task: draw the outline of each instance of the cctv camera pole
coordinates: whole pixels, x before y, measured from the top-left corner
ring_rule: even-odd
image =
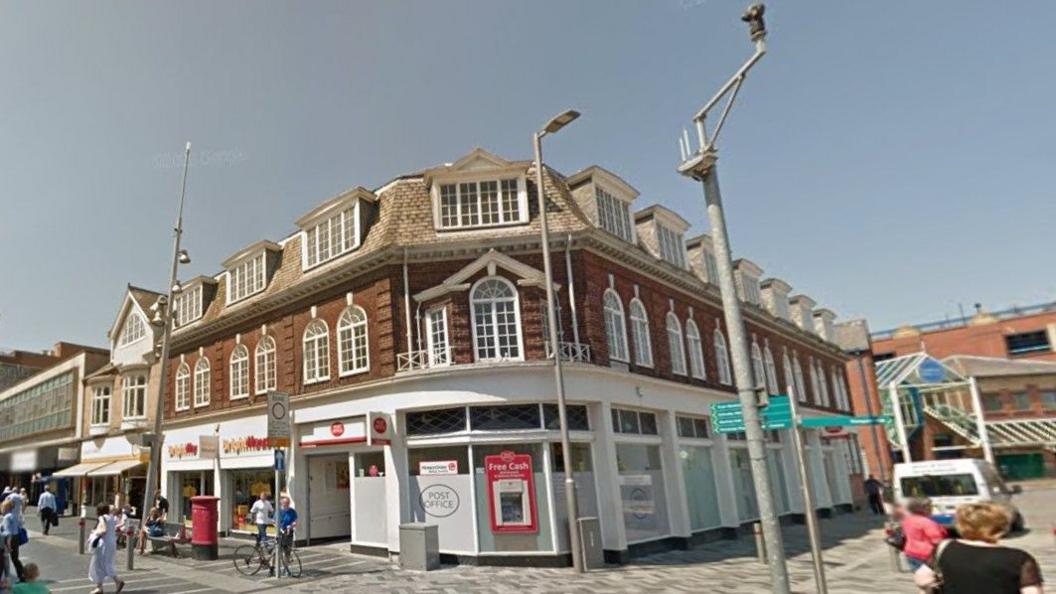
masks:
[[[178,210],[174,232],[174,240],[167,297],[166,303],[159,303],[158,314],[164,327],[161,347],[158,392],[155,404],[153,423],[153,434],[150,446],[150,461],[147,474],[143,505],[140,511],[141,523],[152,506],[154,493],[158,488],[158,476],[160,472],[161,453],[163,444],[162,423],[164,408],[164,397],[167,378],[172,327],[172,312],[174,308],[175,287],[177,282],[177,269],[180,262],[182,226],[191,143],[187,142],[185,150],[185,159]],[[131,556],[129,568],[131,569]]]
[[[702,183],[717,261],[719,282],[727,331],[730,339],[735,381],[743,415],[752,475],[757,498],[764,541],[769,554],[768,561],[772,593],[777,594],[790,594],[790,586],[780,525],[776,513],[767,463],[763,429],[760,422],[760,403],[756,396],[753,376],[750,366],[750,357],[739,300],[735,287],[731,251],[716,170],[717,151],[715,143],[748,71],[766,53],[765,28],[762,17],[764,9],[761,4],[750,7],[742,19],[749,23],[752,39],[756,45],[756,52],[694,117],[700,149],[691,153],[688,133],[684,132],[679,140],[683,161],[679,168],[680,173]],[[705,119],[709,111],[728,95],[710,140],[705,125]]]

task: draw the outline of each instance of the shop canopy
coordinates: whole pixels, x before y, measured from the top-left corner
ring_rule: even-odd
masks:
[[[53,472],[51,476],[66,477],[82,477],[86,475],[91,471],[102,467],[108,465],[108,463],[94,463],[88,462],[86,463],[80,463],[70,467]]]
[[[87,475],[92,477],[101,476],[115,476],[133,468],[140,466],[143,464],[140,460],[124,460],[115,462],[109,463],[88,471]]]

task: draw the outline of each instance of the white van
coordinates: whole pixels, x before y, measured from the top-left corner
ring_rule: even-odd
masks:
[[[1005,505],[1011,510],[1013,517],[1012,532],[1018,532],[1024,529],[1024,519],[1012,501],[1012,495],[1021,492],[1019,487],[1012,488],[1008,487],[993,465],[982,459],[952,459],[896,464],[894,470],[894,493],[896,502],[903,503],[910,499],[926,497],[933,503],[933,519],[946,526],[952,525],[956,508],[961,504],[985,501],[991,501]]]

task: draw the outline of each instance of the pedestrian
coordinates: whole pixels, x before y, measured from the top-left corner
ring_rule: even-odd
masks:
[[[864,486],[870,507],[874,515],[880,515],[884,514],[883,496],[885,487],[883,483],[876,479],[874,475],[870,474],[864,482]]]
[[[139,541],[140,555],[144,555],[147,540],[151,537],[160,537],[165,535],[165,524],[160,511],[157,507],[153,507],[150,511],[141,530]]]
[[[955,523],[959,538],[941,543],[927,564],[915,570],[914,581],[924,592],[941,582],[942,594],[1043,594],[1043,582],[1039,566],[1035,558],[1025,551],[999,545],[1000,539],[1007,534],[1011,523],[1011,515],[1005,507],[992,502],[982,502],[962,505],[956,510]]]
[[[96,587],[90,594],[102,594],[105,580],[109,578],[113,578],[116,588],[116,592],[121,592],[126,583],[119,577],[116,569],[115,560],[117,552],[117,520],[111,513],[111,506],[105,503],[97,506],[97,524],[90,536],[88,544],[92,556],[89,571],[89,577]]]
[[[290,498],[287,496],[280,497],[280,509],[278,513],[278,523],[279,545],[284,557],[283,563],[279,565],[285,567],[285,576],[292,576],[289,565],[289,553],[292,548],[294,540],[294,534],[298,519],[298,515],[296,511],[292,506]]]
[[[51,490],[51,486],[47,484],[39,496],[37,505],[42,527],[42,533],[47,536],[52,525],[57,525],[57,506],[55,497]]]
[[[905,506],[906,512],[902,518],[901,525],[905,539],[905,546],[903,550],[909,564],[911,571],[915,571],[929,559],[938,543],[947,538],[947,530],[930,517],[932,506],[931,501],[926,498],[917,498],[909,501]]]
[[[258,546],[266,537],[267,527],[275,510],[268,500],[268,493],[265,491],[261,491],[258,499],[252,506],[250,511],[253,521],[257,528],[257,535],[256,539]]]
[[[17,495],[4,499],[0,506],[0,513],[2,517],[0,521],[0,538],[8,560],[13,567],[18,580],[22,580],[24,576],[24,569],[19,557],[20,542],[22,529],[18,522],[18,516],[15,510]]]
[[[162,523],[167,522],[167,515],[169,511],[169,503],[160,491],[155,491],[154,500],[154,507],[160,511]]]
[[[28,506],[29,500],[29,496],[27,491],[25,488],[21,488],[19,492],[19,497],[20,501],[19,508],[20,508],[19,515],[20,525],[24,527],[24,517],[25,511]]]
[[[38,581],[40,574],[38,566],[34,563],[27,563],[25,566],[25,580],[15,585],[12,590],[12,594],[50,594],[50,589],[44,584]]]

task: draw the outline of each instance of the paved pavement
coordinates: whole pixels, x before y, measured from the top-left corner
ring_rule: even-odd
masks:
[[[305,569],[301,579],[247,578],[237,573],[231,562],[232,549],[241,542],[226,538],[221,547],[221,560],[200,563],[189,558],[173,559],[159,555],[136,558],[136,571],[127,574],[127,593],[189,594],[221,592],[288,592],[336,594],[351,592],[493,594],[687,592],[715,594],[752,594],[770,591],[766,568],[757,562],[751,537],[738,540],[713,542],[689,551],[674,551],[645,557],[625,566],[614,566],[579,576],[566,569],[506,568],[457,566],[426,573],[402,571],[384,559],[352,555],[342,543],[298,549]],[[822,521],[826,570],[831,594],[915,594],[910,574],[893,571],[888,548],[883,542],[881,522],[873,516],[859,513]],[[38,561],[51,590],[57,593],[87,591],[91,588],[86,577],[88,558],[76,555],[76,521],[68,521],[51,537],[34,536],[23,552],[24,559]],[[1056,580],[1056,553],[1053,530],[1056,520],[1056,484],[1031,487],[1017,499],[1027,518],[1028,532],[1009,540],[1009,545],[1027,549],[1039,559],[1044,574]],[[792,525],[784,530],[794,592],[815,592],[805,527]],[[119,569],[125,565],[121,551]]]

